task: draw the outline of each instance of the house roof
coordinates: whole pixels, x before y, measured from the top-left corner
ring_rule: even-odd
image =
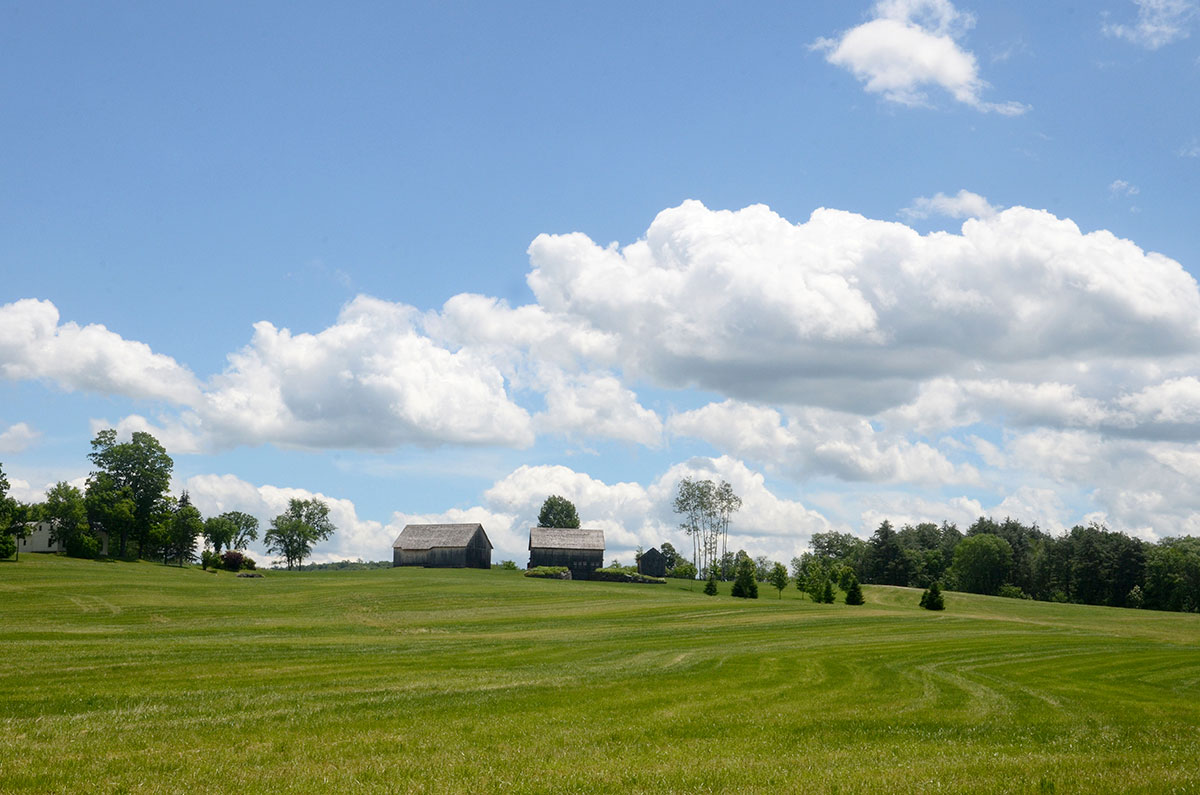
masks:
[[[477,530],[483,533],[484,540],[489,548],[493,548],[480,523],[470,524],[410,524],[405,526],[393,544],[393,548],[413,550],[422,550],[443,547],[466,547]]]
[[[530,549],[537,548],[562,549],[605,550],[605,545],[603,531],[598,529],[578,529],[535,527],[530,529],[530,538],[529,545]]]

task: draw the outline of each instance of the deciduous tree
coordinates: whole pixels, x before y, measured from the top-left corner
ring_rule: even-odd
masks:
[[[576,508],[572,502],[566,498],[558,495],[550,495],[544,502],[539,513],[538,522],[538,527],[565,528],[576,529],[580,527],[580,522]]]
[[[782,590],[788,586],[789,578],[787,568],[781,563],[775,562],[772,567],[768,577],[768,582],[778,590],[778,598],[781,598]]]
[[[117,488],[128,488],[134,503],[132,529],[122,526],[118,554],[123,558],[127,552],[127,543],[131,532],[139,546],[139,554],[144,554],[152,546],[151,539],[156,521],[160,519],[168,493],[173,465],[172,459],[154,436],[145,432],[133,432],[130,442],[118,443],[115,429],[99,431],[91,443],[92,451],[88,457],[96,468],[92,476],[103,473],[111,477]]]
[[[330,537],[337,530],[329,518],[329,506],[322,501],[315,499],[291,499],[287,510],[273,519],[264,539],[269,553],[283,556],[288,570],[301,567],[304,558],[310,556],[313,545]]]

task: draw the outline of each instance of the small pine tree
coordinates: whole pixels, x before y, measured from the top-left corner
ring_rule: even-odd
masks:
[[[864,604],[864,600],[861,587],[856,577],[851,573],[847,581],[845,600],[846,605],[860,605]]]
[[[944,602],[939,583],[935,580],[930,586],[930,588],[923,593],[920,602],[920,607],[930,610],[944,610]]]
[[[830,580],[826,580],[822,595],[821,601],[826,604],[834,604],[835,598],[832,583]]]
[[[711,571],[704,590],[705,595],[714,596],[718,594],[717,582],[714,569],[714,571]]]

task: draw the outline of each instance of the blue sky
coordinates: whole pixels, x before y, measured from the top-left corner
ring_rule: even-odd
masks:
[[[35,500],[49,483],[86,477],[88,442],[97,428],[152,429],[174,455],[177,479],[207,514],[239,507],[269,519],[291,495],[330,498],[342,531],[317,556],[381,558],[406,520],[483,520],[501,556],[523,560],[524,530],[547,493],[566,493],[608,537],[612,558],[667,540],[686,546],[668,506],[675,482],[687,475],[730,479],[747,500],[736,529],[746,549],[786,560],[825,528],[868,534],[881,518],[969,522],[981,513],[1016,516],[1054,530],[1092,519],[1149,538],[1200,532],[1200,402],[1196,214],[1200,183],[1200,10],[1194,0],[1125,0],[1080,5],[890,0],[841,4],[619,4],[233,4],[225,5],[0,3],[0,269],[0,459],[19,497]]]

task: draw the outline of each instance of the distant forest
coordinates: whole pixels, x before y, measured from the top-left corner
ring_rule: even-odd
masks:
[[[1001,522],[981,517],[963,533],[952,523],[906,525],[898,530],[885,520],[867,542],[848,533],[830,532],[813,534],[809,551],[792,561],[793,575],[806,581],[823,577],[836,581],[847,568],[863,582],[924,588],[935,582],[953,590],[1047,601],[1188,612],[1200,612],[1200,537],[1170,537],[1153,544],[1098,525],[1076,526],[1062,536],[1053,536],[1036,527],[1008,518]]]

